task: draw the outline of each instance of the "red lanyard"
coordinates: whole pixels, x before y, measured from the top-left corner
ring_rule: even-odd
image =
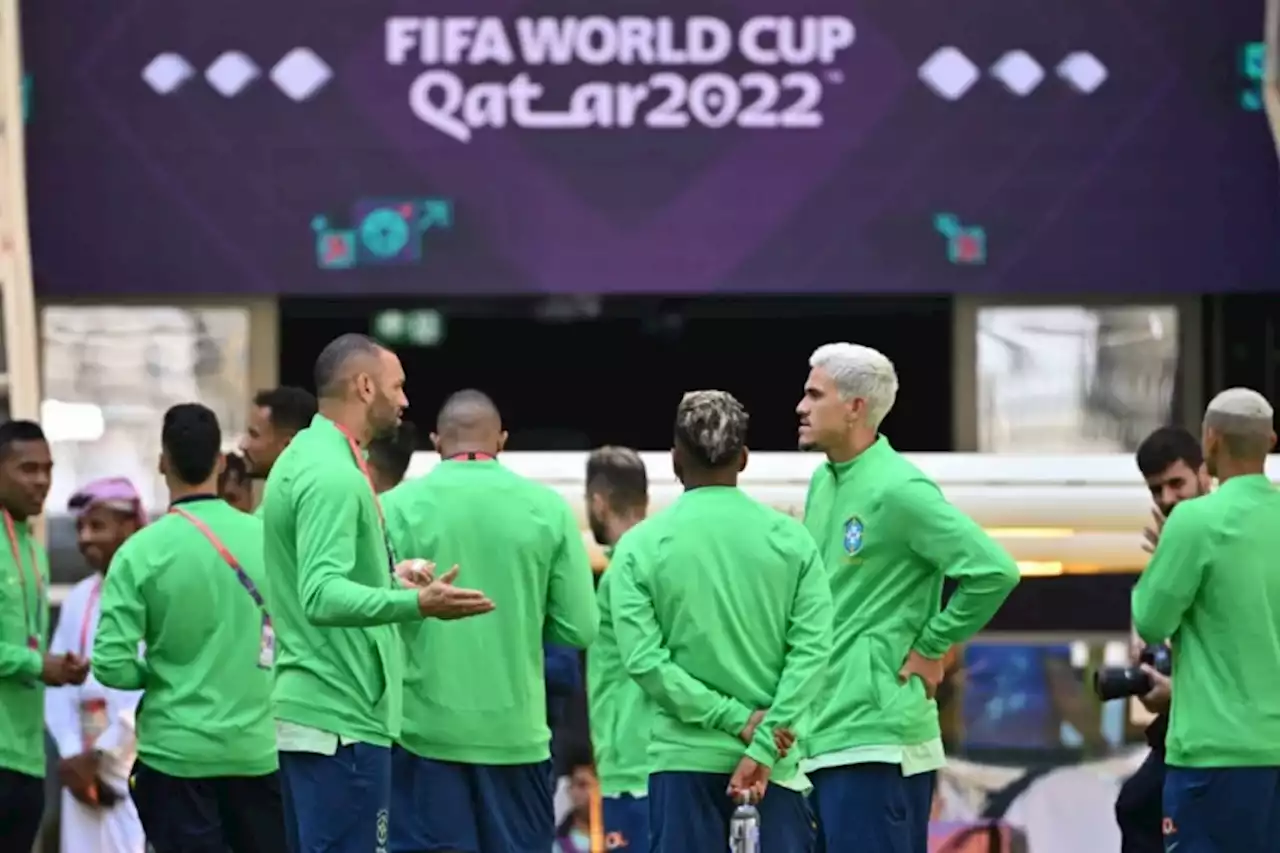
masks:
[[[80,653],[83,658],[89,650],[88,643],[90,627],[93,620],[94,614],[99,602],[103,580],[100,576],[92,586],[82,620],[80,632]]]
[[[355,437],[344,427],[335,423],[335,425],[344,436],[347,441],[354,460],[369,485],[381,525],[385,531],[385,521],[376,488],[371,473],[364,455]]]
[[[206,524],[200,519],[179,507],[171,507],[169,512],[180,516],[193,525],[208,541],[222,559],[236,574],[239,582],[249,594],[257,606],[263,613],[265,619],[269,620],[266,610],[264,599],[253,581],[244,570],[241,564]]]
[[[40,619],[41,603],[44,593],[44,582],[40,570],[34,539],[28,538],[31,572],[34,578],[37,599],[34,613],[27,594],[27,575],[22,562],[15,522],[8,510],[3,510],[3,517],[12,555],[20,580],[24,612],[24,625],[27,629],[29,641],[39,641],[41,630]]]
[[[495,456],[481,452],[464,452],[448,457],[448,461],[492,461]]]
[[[387,555],[390,574],[394,577],[396,573],[395,568],[396,559],[378,494],[372,476],[361,448],[354,435],[341,425],[334,424],[347,440],[353,458],[369,486],[378,516],[380,529],[384,542],[384,547]]]

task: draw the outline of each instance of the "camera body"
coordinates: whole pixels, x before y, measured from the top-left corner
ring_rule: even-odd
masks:
[[[1137,665],[1123,667],[1109,667],[1101,668],[1095,672],[1093,680],[1095,694],[1103,701],[1146,695],[1154,686],[1151,677]],[[1167,644],[1152,644],[1144,647],[1139,657],[1139,664],[1146,664],[1165,676],[1170,676],[1172,671],[1172,657],[1171,650]]]

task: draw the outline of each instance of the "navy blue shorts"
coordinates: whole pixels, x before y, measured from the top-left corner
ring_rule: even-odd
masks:
[[[650,843],[653,853],[710,853],[727,850],[729,825],[735,806],[726,792],[730,778],[729,774],[685,772],[661,772],[650,775],[649,782]],[[814,848],[814,830],[811,812],[805,795],[771,784],[760,804],[760,848],[767,853],[811,853]]]
[[[433,853],[450,850],[459,853],[545,853],[552,849],[555,837],[552,767],[551,760],[523,765],[478,765],[438,761],[417,756],[397,746],[393,754],[393,803],[389,853]]]
[[[1280,767],[1260,767],[1196,769],[1169,766],[1166,770],[1163,795],[1164,815],[1163,827],[1165,850],[1180,853],[1274,853],[1280,850]]]
[[[855,849],[861,853],[924,853],[928,848],[928,826],[935,780],[934,772],[903,776],[900,765],[884,763],[866,763],[827,768],[808,774],[814,786],[813,801],[817,817],[820,851],[835,853]]]
[[[606,851],[623,850],[627,853],[648,853],[650,846],[649,802],[647,798],[625,794],[618,796],[601,798],[604,841]]]
[[[290,853],[365,853],[386,851],[388,839],[391,773],[390,748],[361,744],[342,745],[333,756],[301,752],[281,752],[279,756],[287,838]]]

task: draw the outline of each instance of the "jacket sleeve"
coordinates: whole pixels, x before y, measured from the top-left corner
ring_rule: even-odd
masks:
[[[73,686],[46,687],[45,696],[46,728],[56,745],[60,757],[66,758],[80,753],[82,749],[78,702],[78,688]],[[71,651],[80,652],[75,646],[76,623],[84,617],[84,609],[88,603],[77,586],[64,602],[49,647],[49,654],[61,655]]]
[[[824,682],[832,649],[833,602],[830,587],[821,556],[815,543],[806,535],[807,545],[786,627],[786,652],[783,668],[773,700],[747,751],[748,757],[771,767],[778,759],[773,730],[780,725],[794,729],[817,698]]]
[[[139,657],[140,644],[147,639],[147,610],[141,573],[131,556],[132,550],[127,542],[115,555],[105,578],[100,601],[100,616],[93,649],[91,665],[94,677],[104,686],[121,690],[141,690],[147,685],[148,669],[145,660]]]
[[[1193,500],[1179,505],[1166,521],[1154,554],[1139,578],[1131,599],[1133,625],[1140,637],[1147,643],[1161,643],[1173,636],[1182,622],[1183,616],[1199,591],[1208,564],[1209,536],[1200,507]]]
[[[571,510],[558,494],[553,497],[557,504],[560,530],[559,541],[550,569],[546,620],[544,636],[549,643],[584,648],[594,639],[599,627],[599,611],[596,598],[594,577],[580,531]]]
[[[298,593],[305,616],[313,625],[331,627],[360,627],[421,620],[417,591],[413,589],[368,586],[350,579],[357,560],[357,531],[361,516],[361,495],[349,480],[322,472],[301,478],[295,484],[296,541]]]
[[[928,620],[913,649],[928,658],[941,658],[950,647],[968,639],[985,627],[1019,581],[1019,571],[1013,558],[970,518],[947,501],[935,484],[926,480],[913,480],[890,492],[885,501],[894,527],[905,534],[911,551],[941,574],[959,582],[945,609]]]
[[[678,666],[665,646],[655,611],[646,567],[639,563],[633,551],[619,549],[610,561],[609,573],[615,573],[612,582],[612,617],[620,654],[630,675],[656,703],[683,723],[719,730],[737,737],[747,723],[752,711],[734,698],[722,695]]]

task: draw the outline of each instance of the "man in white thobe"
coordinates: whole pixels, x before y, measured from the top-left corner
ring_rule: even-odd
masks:
[[[101,686],[91,672],[83,684],[46,690],[46,724],[59,750],[58,778],[62,788],[60,803],[60,837],[62,853],[144,853],[147,843],[134,805],[129,796],[127,778],[136,753],[134,718],[141,692],[114,690]],[[77,546],[94,573],[75,585],[63,603],[49,650],[54,654],[73,652],[90,659],[99,617],[99,601],[104,576],[117,549],[147,521],[137,490],[127,479],[113,478],[94,481],[72,496],[68,509],[76,516]]]

